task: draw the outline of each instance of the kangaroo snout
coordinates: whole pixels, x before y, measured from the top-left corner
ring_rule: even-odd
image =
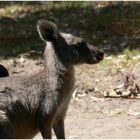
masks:
[[[104,56],[104,52],[101,50],[99,50],[97,58],[99,61],[103,60]]]

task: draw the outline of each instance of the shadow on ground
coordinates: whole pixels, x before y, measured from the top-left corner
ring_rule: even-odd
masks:
[[[37,2],[33,4],[34,3],[25,3],[19,2],[15,3],[15,2],[9,4],[7,1],[4,5],[2,1],[0,8],[6,11],[6,7],[15,5],[20,7],[24,6],[22,10],[12,11],[8,16],[8,14],[0,16],[0,56],[5,58],[8,57],[14,57],[20,54],[33,50],[40,52],[43,50],[44,43],[40,40],[36,28],[36,24],[38,19],[47,19],[55,22],[58,26],[62,32],[71,33],[78,36],[82,37],[89,42],[99,47],[103,48],[107,54],[115,54],[122,51],[126,48],[133,49],[140,49],[140,37],[139,39],[140,33],[140,4],[132,4],[125,6],[123,5],[109,6],[102,8],[94,8],[93,4],[84,6],[80,6],[80,4],[74,5],[74,1],[71,5],[57,2],[53,4],[48,2],[41,3]]]

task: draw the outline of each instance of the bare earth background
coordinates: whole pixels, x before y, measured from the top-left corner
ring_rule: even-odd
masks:
[[[114,98],[104,98],[102,94],[96,92],[104,89],[99,86],[98,88],[98,83],[105,86],[107,82],[103,80],[110,76],[108,70],[104,70],[99,67],[99,63],[95,65],[83,65],[75,67],[76,73],[76,84],[75,89],[79,88],[76,94],[80,93],[79,96],[73,95],[67,114],[65,122],[66,126],[66,138],[71,138],[75,139],[80,138],[112,138],[110,139],[117,138],[129,138],[133,139],[136,138],[140,138],[140,100],[131,98],[132,99]],[[11,60],[13,59],[1,61],[1,63],[5,65],[8,69],[11,75],[22,75],[26,76],[37,73],[43,69],[43,60],[34,60],[23,58],[17,58],[19,59]],[[135,72],[140,70],[140,63],[137,63],[135,70]],[[113,82],[108,80],[107,83],[109,87],[113,84]],[[39,133],[35,138],[42,138]],[[118,83],[114,83],[115,86]],[[85,93],[89,90],[90,92]]]
[[[18,75],[26,76],[35,74],[43,69],[43,62],[42,55],[44,43],[39,37],[36,28],[37,19],[47,19],[56,23],[61,32],[70,33],[81,37],[85,40],[104,50],[105,52],[105,59],[100,64],[92,65],[80,65],[75,67],[75,73],[76,77],[75,90],[67,113],[65,122],[66,132],[66,138],[80,139],[107,138],[112,139],[119,138],[123,139],[127,138],[132,139],[140,138],[140,2],[106,2],[108,1],[101,2],[89,1],[73,2],[69,1],[55,2],[51,1],[25,2],[11,2],[13,1],[5,2],[0,1],[0,64],[3,64],[7,68],[10,73],[10,76]],[[35,138],[42,138],[39,133]]]

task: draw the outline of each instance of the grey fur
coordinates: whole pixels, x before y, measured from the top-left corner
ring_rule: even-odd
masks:
[[[55,24],[49,21],[45,20],[39,20],[37,26],[41,37],[46,43],[46,47],[44,52],[45,64],[44,70],[37,74],[29,77],[12,77],[0,78],[0,138],[32,138],[40,131],[42,135],[45,139],[51,138],[51,129],[53,128],[58,139],[59,138],[65,138],[64,127],[64,120],[65,116],[72,94],[73,87],[74,83],[74,70],[73,66],[76,64],[88,63],[91,64],[97,63],[103,59],[103,52],[92,46],[82,41],[73,45],[68,45],[64,38],[60,34]]]

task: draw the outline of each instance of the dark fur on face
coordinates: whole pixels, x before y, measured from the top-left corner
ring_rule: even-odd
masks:
[[[103,52],[82,40],[78,43],[71,45],[69,45],[61,35],[58,30],[56,25],[50,21],[44,20],[39,20],[37,26],[39,33],[41,37],[46,43],[45,52],[44,50],[45,65],[44,70],[37,74],[29,77],[11,77],[0,78],[0,138],[32,138],[40,131],[43,138],[48,139],[52,137],[51,131],[53,127],[55,133],[57,138],[61,139],[65,138],[64,127],[64,120],[67,109],[73,92],[74,81],[74,70],[73,66],[76,64],[80,64],[84,63],[93,64],[97,63],[103,59]]]

